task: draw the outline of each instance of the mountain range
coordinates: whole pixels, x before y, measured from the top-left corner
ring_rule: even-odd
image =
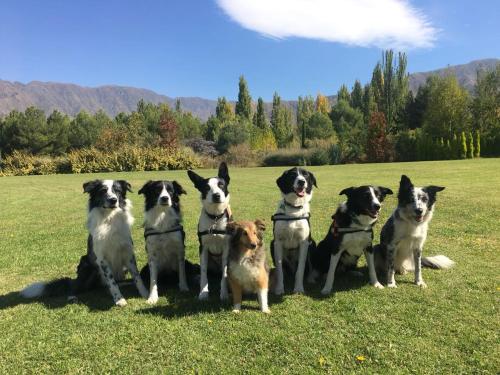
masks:
[[[75,84],[33,81],[26,84],[4,80],[0,80],[0,115],[4,115],[14,109],[22,111],[29,106],[35,106],[49,113],[56,109],[62,112],[73,116],[81,110],[92,112],[102,109],[111,117],[121,112],[130,112],[136,109],[137,102],[142,99],[148,102],[156,103],[165,102],[173,107],[179,98],[182,110],[189,111],[204,121],[215,112],[216,101],[197,97],[186,97],[174,98],[159,94],[153,91],[139,88],[110,85],[92,88],[80,86]],[[429,76],[435,74],[442,76],[449,74],[455,75],[462,86],[472,92],[476,81],[477,71],[493,69],[499,63],[500,59],[484,59],[473,61],[467,64],[451,66],[442,69],[426,72],[409,74],[410,88],[414,93],[423,84]],[[287,104],[292,107],[296,106],[296,101],[288,101]],[[266,103],[266,110],[270,111],[270,103]],[[335,97],[330,95],[330,100],[334,101]]]

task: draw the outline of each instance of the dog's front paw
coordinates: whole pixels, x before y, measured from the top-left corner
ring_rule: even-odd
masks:
[[[262,312],[266,314],[271,314],[271,310],[268,308],[264,309],[262,309]]]
[[[277,286],[274,290],[274,294],[279,296],[284,294],[284,287],[282,286]]]
[[[125,307],[127,305],[127,301],[123,297],[121,298],[115,302],[115,305],[121,307]]]
[[[395,282],[393,283],[388,283],[387,286],[389,288],[397,288],[397,286]]]
[[[158,295],[152,295],[147,299],[147,303],[153,305],[157,303],[159,299]]]
[[[294,293],[297,294],[304,294],[304,288],[303,286],[299,286],[294,288]]]
[[[427,288],[427,284],[422,280],[423,281],[419,281],[415,283],[415,284],[421,288]]]
[[[199,293],[198,299],[201,301],[207,300],[209,297],[209,292],[207,291],[203,291]]]
[[[329,295],[331,293],[331,289],[327,288],[323,288],[321,291],[321,294],[324,295]]]
[[[233,308],[232,312],[238,314],[242,311],[241,310],[240,308]]]
[[[224,289],[220,291],[220,300],[223,301],[227,300],[229,297],[229,295],[227,289]]]
[[[385,287],[379,282],[377,282],[373,284],[374,287],[379,289],[383,289]]]

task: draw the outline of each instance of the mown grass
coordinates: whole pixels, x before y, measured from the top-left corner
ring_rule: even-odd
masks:
[[[63,297],[28,302],[19,298],[16,291],[33,281],[73,275],[79,258],[85,251],[86,196],[82,192],[82,182],[99,177],[128,179],[136,192],[147,179],[176,179],[189,191],[183,202],[188,258],[197,262],[196,224],[199,213],[199,199],[185,172],[125,173],[0,178],[0,373],[192,373],[316,373],[499,373],[499,263],[500,161],[496,158],[482,160],[312,167],[319,184],[312,203],[312,222],[314,238],[320,240],[327,230],[333,210],[342,199],[337,193],[344,187],[369,183],[385,185],[396,191],[400,175],[406,173],[419,185],[431,183],[447,187],[440,195],[424,254],[445,254],[457,262],[456,268],[446,271],[423,270],[429,289],[423,290],[411,285],[412,275],[400,276],[398,290],[377,290],[367,285],[367,278],[343,277],[336,281],[334,294],[327,298],[320,298],[320,285],[306,285],[306,295],[287,295],[281,300],[271,298],[271,316],[261,314],[254,299],[245,302],[242,314],[234,315],[227,304],[220,305],[215,292],[208,303],[197,303],[194,292],[182,295],[174,289],[163,291],[159,304],[152,308],[130,287],[123,288],[130,304],[125,308],[114,308],[106,291],[82,295],[80,303],[67,305]],[[269,224],[279,196],[275,181],[284,168],[256,168],[252,169],[231,169],[232,208],[237,219],[265,218]],[[142,199],[136,193],[131,194],[136,220],[132,231],[140,265],[146,260],[142,233]],[[384,206],[381,221],[385,221],[396,204],[396,197],[389,197]],[[271,237],[270,224],[266,239],[268,244]],[[201,171],[203,175],[212,175],[213,171]]]

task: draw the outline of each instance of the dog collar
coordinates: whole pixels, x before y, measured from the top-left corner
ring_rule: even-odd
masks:
[[[338,237],[341,234],[345,234],[363,232],[367,232],[372,234],[373,236],[373,225],[368,227],[362,228],[338,227],[336,219],[335,221],[335,215],[332,216],[333,221],[331,227],[331,232],[334,237]],[[358,225],[359,221],[352,218]]]
[[[304,207],[302,206],[295,206],[291,204],[285,200],[283,199],[284,204],[289,207],[297,209],[301,209]]]
[[[145,228],[144,233],[144,237],[146,238],[150,236],[159,235],[176,232],[180,231],[183,232],[183,226],[179,224],[177,227],[172,228],[165,231],[158,231],[152,228]]]
[[[213,215],[209,213],[205,210],[204,211],[207,216],[211,219],[215,221],[217,221],[224,217],[224,216],[228,216],[229,217],[227,208],[226,210],[225,208],[224,212],[218,215]]]

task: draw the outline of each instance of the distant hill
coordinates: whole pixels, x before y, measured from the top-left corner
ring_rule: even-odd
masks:
[[[150,90],[138,88],[111,85],[92,88],[73,84],[35,81],[26,84],[0,80],[0,115],[5,114],[14,109],[23,110],[27,107],[33,105],[42,109],[48,114],[56,109],[73,116],[82,110],[93,112],[102,109],[112,117],[121,112],[130,112],[135,110],[137,102],[142,99],[148,102],[156,103],[165,102],[174,107],[176,98],[158,94]],[[467,64],[451,66],[430,72],[416,73],[410,75],[410,89],[415,92],[420,85],[424,84],[428,76],[435,74],[441,75],[452,74],[456,75],[460,84],[472,92],[475,83],[477,70],[493,69],[496,64],[500,63],[500,59],[485,59],[473,61]],[[180,97],[182,109],[191,112],[204,121],[215,112],[216,101],[197,97]],[[296,101],[285,101],[284,103],[293,108],[296,108]],[[270,103],[266,103],[266,112],[270,112],[271,107]],[[330,95],[330,101],[335,102],[335,97]]]
[[[450,66],[440,69],[428,72],[416,73],[411,74],[409,80],[410,88],[415,94],[418,89],[418,87],[424,84],[429,76],[433,75],[437,75],[442,77],[450,74],[456,76],[459,83],[462,86],[472,93],[476,82],[478,71],[490,70],[494,69],[496,65],[500,63],[500,59],[485,59],[481,60],[476,60],[466,64]]]

